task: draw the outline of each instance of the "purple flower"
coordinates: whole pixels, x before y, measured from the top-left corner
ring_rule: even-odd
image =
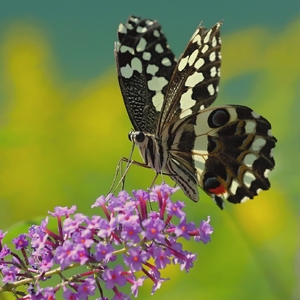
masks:
[[[52,255],[49,254],[49,253],[45,253],[42,255],[42,259],[39,265],[39,268],[42,273],[49,271],[52,268],[53,264],[53,259]]]
[[[110,259],[113,255],[114,248],[113,247],[111,244],[106,244],[99,242],[96,246],[96,250],[95,257],[97,260],[97,261],[101,262],[102,260],[109,261]]]
[[[78,231],[79,227],[82,223],[86,222],[87,218],[87,217],[82,214],[79,213],[75,215],[73,219],[69,217],[64,220],[63,225],[63,233],[66,234],[71,234],[77,231]]]
[[[159,202],[163,200],[163,199],[167,199],[171,195],[178,190],[179,190],[179,187],[173,188],[168,185],[164,183],[160,184],[162,185],[156,185],[150,189],[150,198],[152,201]]]
[[[161,286],[164,281],[165,281],[170,279],[161,278],[156,281],[155,282],[153,286],[151,295],[153,295],[155,292],[156,291],[159,289],[160,289]]]
[[[126,225],[127,224],[132,225],[137,224],[137,223],[139,220],[139,216],[134,214],[134,210],[133,208],[129,208],[129,209],[125,206],[121,212],[116,216],[117,220],[120,224]]]
[[[213,233],[213,229],[209,223],[210,221],[210,216],[209,218],[208,216],[207,221],[201,221],[199,228],[199,236],[194,237],[195,241],[200,241],[200,240],[205,244],[211,241],[210,235]]]
[[[91,207],[93,208],[97,207],[101,207],[101,206],[105,205],[106,201],[107,203],[108,197],[104,197],[103,195],[99,197],[98,197],[95,202]]]
[[[72,237],[73,241],[78,244],[82,244],[84,247],[89,248],[93,245],[94,242],[92,238],[92,232],[88,229],[86,229],[80,232],[75,232]]]
[[[27,236],[31,237],[31,246],[37,253],[39,252],[43,253],[48,240],[49,235],[42,231],[40,227],[38,226],[32,226],[31,229],[32,229],[30,234]]]
[[[140,218],[143,220],[147,218],[147,204],[146,204],[149,199],[149,193],[145,191],[141,190],[137,190],[132,192],[138,202],[138,204],[140,208]]]
[[[11,251],[6,244],[5,244],[1,250],[0,253],[0,262],[1,260],[1,259],[5,257],[11,253]]]
[[[74,261],[75,258],[76,260],[77,255],[76,251],[74,248],[74,244],[70,240],[66,240],[63,245],[58,247],[56,250],[56,256],[54,257],[54,261],[57,263],[59,263],[62,269],[62,270]]]
[[[102,238],[105,238],[110,236],[115,229],[117,224],[117,222],[116,218],[110,218],[112,219],[108,222],[107,220],[103,219],[100,220],[99,225],[99,229],[98,236]]]
[[[118,265],[113,269],[106,269],[103,274],[103,279],[105,280],[107,289],[112,289],[115,285],[124,286],[126,283],[126,277],[122,274],[124,270],[123,267],[124,266]]]
[[[70,209],[67,207],[59,207],[61,206],[55,207],[54,212],[55,213],[53,213],[49,211],[47,212],[54,217],[60,217],[64,216],[68,217],[76,211],[77,208],[74,204]]]
[[[131,291],[135,298],[136,297],[138,296],[138,288],[143,285],[145,278],[146,277],[142,277],[134,281],[131,287]]]
[[[28,245],[28,241],[25,234],[20,234],[18,238],[13,239],[13,243],[15,244],[17,250],[20,250],[26,248]]]
[[[142,224],[146,231],[142,233],[148,241],[149,240],[164,241],[165,237],[161,232],[164,228],[165,226],[164,222],[160,219],[154,219],[156,220],[151,219],[147,219],[143,221]]]
[[[100,227],[100,221],[103,219],[99,216],[92,216],[92,218],[91,219],[87,221],[87,226],[86,228],[91,230],[92,231],[98,230]]]
[[[77,296],[77,293],[72,291],[68,289],[66,289],[63,294],[63,298],[66,300],[75,300],[79,299],[77,300],[81,299]]]
[[[4,233],[1,229],[0,232],[0,244],[7,233],[7,231],[5,232]]]
[[[83,246],[85,245],[77,244],[76,244],[74,248],[74,253],[73,260],[80,263],[80,265],[84,265],[88,260],[89,258],[87,249]]]
[[[29,234],[22,234],[12,241],[16,246],[15,253],[1,242],[4,235],[0,230],[0,267],[4,283],[14,283],[17,288],[22,281],[29,283],[28,292],[23,298],[36,300],[49,299],[55,299],[57,292],[63,290],[63,297],[70,300],[77,299],[86,299],[97,293],[101,300],[106,299],[103,284],[114,293],[111,299],[129,299],[129,296],[118,289],[127,283],[131,285],[131,292],[136,298],[139,288],[147,277],[154,283],[152,293],[156,291],[166,279],[162,278],[160,272],[172,263],[179,265],[181,270],[189,271],[197,258],[195,254],[184,250],[183,244],[178,241],[180,236],[189,239],[192,235],[196,241],[208,242],[213,230],[209,223],[211,218],[201,222],[199,228],[195,227],[194,223],[188,222],[183,203],[179,201],[171,203],[170,195],[176,190],[164,184],[160,186],[156,186],[149,191],[138,190],[133,192],[133,197],[129,196],[127,192],[121,191],[117,197],[112,195],[99,197],[93,207],[101,207],[104,217],[96,216],[88,217],[80,213],[74,214],[76,207],[56,207],[54,213],[49,213],[57,219],[57,229],[50,230],[48,217],[42,221],[40,226],[35,225],[29,228]],[[41,288],[41,283],[45,286],[47,279],[57,274],[59,269],[61,281],[53,288],[49,287]],[[149,201],[157,201],[158,210],[153,210],[148,213]],[[80,274],[76,268],[80,265],[87,265],[87,270]],[[175,218],[176,223],[172,222]]]
[[[77,295],[79,299],[87,299],[88,297],[89,296],[94,295],[96,286],[95,283],[95,279],[91,277],[86,279],[85,279],[83,283],[79,285],[77,292]]]
[[[138,271],[142,269],[142,263],[146,262],[150,257],[150,255],[146,252],[142,250],[139,248],[130,248],[127,253],[123,255],[125,264],[130,267],[133,272]]]
[[[131,241],[135,243],[139,243],[141,238],[140,239],[140,235],[139,235],[142,231],[141,227],[136,224],[125,223],[125,224],[123,227],[121,234],[122,239],[124,239],[124,241]]]
[[[171,254],[171,253],[169,249],[163,249],[159,247],[155,246],[152,247],[154,247],[153,254],[153,258],[155,259],[155,263],[157,267],[161,269],[165,268],[167,264],[170,264],[170,260],[169,257]]]
[[[31,298],[29,299],[36,300],[42,300],[46,299],[49,300],[56,299],[55,296],[55,288],[49,287],[45,288],[38,288],[37,292],[33,293],[29,293],[31,294]]]
[[[178,226],[175,227],[175,231],[174,232],[178,237],[181,236],[188,240],[190,239],[190,237],[189,232],[193,231],[196,228],[194,223],[190,222],[191,223],[186,223],[186,218],[182,218]]]
[[[129,202],[132,198],[130,196],[127,192],[128,191],[122,190],[124,191],[120,191],[118,195],[118,199],[119,198],[121,202],[125,204],[125,202]]]
[[[2,281],[5,283],[13,283],[16,279],[17,273],[19,272],[19,268],[16,267],[12,265],[13,266],[6,267],[8,266],[4,266],[1,270],[1,271],[3,275]]]
[[[183,270],[185,269],[186,271],[187,273],[192,266],[193,268],[193,264],[194,262],[197,258],[197,256],[195,254],[187,253],[186,252],[185,259],[181,264],[181,265],[180,269]]]
[[[178,201],[175,203],[171,202],[173,201],[168,201],[166,208],[166,210],[170,216],[176,216],[177,218],[181,218],[185,217],[185,213],[182,210],[182,208],[186,205],[183,202],[179,201]]]

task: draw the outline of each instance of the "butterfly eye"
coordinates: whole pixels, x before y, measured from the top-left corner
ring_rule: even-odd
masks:
[[[212,128],[216,128],[220,127],[224,125],[229,121],[230,117],[229,112],[225,109],[217,109],[213,111],[212,111],[208,119],[208,125]]]
[[[135,140],[140,143],[144,141],[145,137],[145,134],[144,133],[140,131],[141,132],[138,132],[135,136]]]

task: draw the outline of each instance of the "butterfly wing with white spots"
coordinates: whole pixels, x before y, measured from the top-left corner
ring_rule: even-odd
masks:
[[[135,130],[129,133],[130,140],[136,144],[146,165],[153,169],[157,174],[162,173],[169,175],[182,189],[187,196],[194,201],[199,200],[198,185],[223,209],[224,198],[233,203],[241,203],[256,196],[260,190],[269,190],[268,172],[274,168],[275,163],[272,152],[277,139],[272,136],[270,123],[247,107],[234,105],[213,108],[209,107],[217,97],[220,74],[221,57],[220,22],[208,30],[200,25],[192,37],[177,64],[157,21],[130,17],[127,23],[119,26],[119,42],[115,46],[116,59],[120,85],[126,107]]]
[[[118,30],[119,42],[115,42],[115,57],[117,66],[119,82],[127,111],[134,129],[147,132],[155,133],[157,120],[162,106],[167,85],[172,75],[176,63],[174,54],[169,48],[165,37],[158,22],[154,20],[144,19],[130,16],[126,24],[120,24]]]

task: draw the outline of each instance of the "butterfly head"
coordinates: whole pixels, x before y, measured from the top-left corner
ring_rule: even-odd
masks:
[[[134,144],[139,144],[144,142],[146,137],[145,133],[141,131],[131,131],[128,133],[128,137],[130,141],[136,143]]]

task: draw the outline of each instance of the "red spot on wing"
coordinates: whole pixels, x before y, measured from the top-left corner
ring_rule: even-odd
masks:
[[[208,190],[210,193],[215,194],[217,195],[222,194],[226,192],[226,190],[223,185],[220,184],[218,187],[211,189]]]

